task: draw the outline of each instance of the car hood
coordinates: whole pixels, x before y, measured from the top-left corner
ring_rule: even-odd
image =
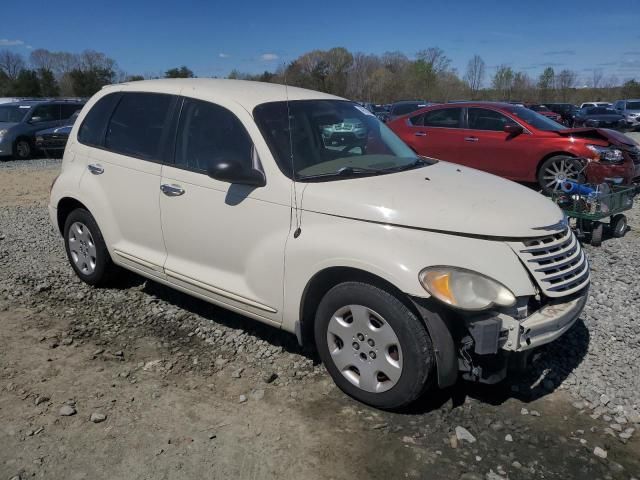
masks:
[[[57,134],[69,134],[71,130],[73,127],[73,125],[68,125],[64,126],[56,127],[39,131],[38,131],[36,135]]]
[[[19,125],[19,123],[15,122],[4,122],[0,121],[0,128],[3,129],[9,129],[16,126],[17,125]]]
[[[575,128],[573,129],[567,129],[555,132],[559,135],[567,137],[590,139],[594,140],[607,141],[612,144],[618,146],[637,146],[638,144],[630,137],[620,132],[608,129],[592,128]]]
[[[301,204],[302,210],[378,223],[464,235],[488,237],[517,238],[541,236],[560,229],[564,216],[560,209],[549,199],[521,185],[484,172],[443,161],[426,167],[392,174],[305,184]]]
[[[619,114],[602,114],[594,115],[596,114],[592,115],[588,115],[581,118],[583,118],[587,120],[601,120],[610,121],[621,120],[625,117]]]

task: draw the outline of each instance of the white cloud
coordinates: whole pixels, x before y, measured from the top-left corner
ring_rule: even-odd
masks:
[[[0,39],[0,45],[1,47],[14,46],[19,46],[24,45],[24,41],[20,40]]]
[[[26,48],[31,50],[32,48],[33,50],[33,46],[29,45],[26,45]]]
[[[260,56],[260,59],[263,61],[273,61],[278,59],[279,57],[277,54],[273,53],[265,53]]]
[[[229,58],[230,56],[230,55],[226,53],[222,53],[222,52],[218,54],[218,57],[221,58]]]

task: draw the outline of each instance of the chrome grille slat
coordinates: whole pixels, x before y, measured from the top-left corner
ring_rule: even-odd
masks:
[[[541,290],[546,296],[555,298],[569,295],[580,290],[588,284],[590,277],[588,260],[577,239],[570,228],[566,227],[564,230],[544,236],[525,240],[521,242],[509,242],[509,245],[521,260]]]

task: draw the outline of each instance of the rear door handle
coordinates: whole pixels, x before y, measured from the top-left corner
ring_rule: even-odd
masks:
[[[418,131],[420,132],[415,132],[414,135],[418,137],[423,137],[427,135],[427,133],[426,132],[422,132]]]
[[[160,187],[161,191],[166,195],[172,197],[183,195],[186,192],[183,188],[178,185],[170,184],[162,184]]]
[[[463,139],[467,142],[478,142],[479,139],[476,137],[466,137]]]
[[[94,175],[99,175],[103,173],[104,173],[104,168],[99,164],[89,164],[87,167],[90,172]]]

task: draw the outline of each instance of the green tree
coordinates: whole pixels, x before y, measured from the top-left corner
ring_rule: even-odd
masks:
[[[56,81],[53,72],[49,69],[45,68],[41,68],[38,70],[38,74],[40,85],[41,95],[45,97],[54,97],[59,96],[60,92],[58,85]]]
[[[130,75],[126,77],[126,81],[129,82],[140,81],[145,80],[144,76],[140,75]]]
[[[542,73],[539,77],[538,82],[538,87],[540,94],[540,101],[544,102],[552,99],[553,89],[555,85],[555,73],[553,67],[547,67]]]
[[[14,80],[12,88],[12,94],[19,97],[36,97],[41,96],[41,88],[37,73],[35,71],[27,69],[20,70],[20,72],[15,80]]]
[[[73,69],[69,74],[71,81],[74,94],[80,97],[87,97],[91,96],[100,90],[104,86],[112,83],[114,75],[113,70],[102,68],[92,68],[87,70]]]
[[[510,100],[513,87],[514,78],[515,74],[512,68],[506,65],[499,65],[492,79],[492,87],[498,92],[500,96],[499,100]]]
[[[624,83],[622,87],[622,97],[627,98],[636,98],[640,97],[640,82],[633,79]]]
[[[194,73],[184,65],[178,68],[174,68],[170,69],[165,72],[165,78],[194,78]]]

